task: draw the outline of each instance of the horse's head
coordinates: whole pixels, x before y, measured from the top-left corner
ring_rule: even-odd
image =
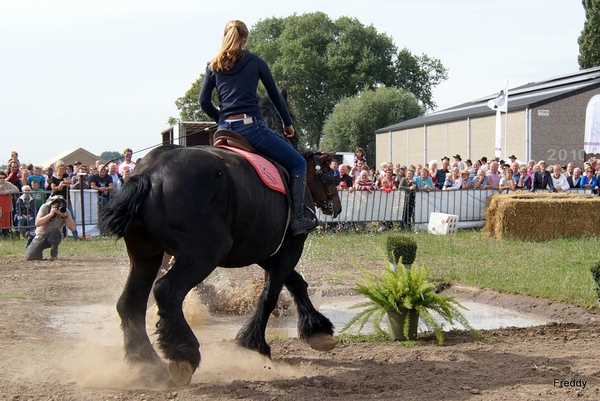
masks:
[[[334,218],[338,216],[342,209],[341,203],[334,180],[334,173],[330,166],[331,161],[333,161],[334,152],[329,153],[313,152],[308,151],[303,154],[307,162],[307,186],[313,198],[314,203],[321,209],[324,214],[330,215]]]
[[[272,130],[288,143],[295,149],[298,150],[298,132],[294,137],[290,138],[286,137],[283,132],[283,124],[279,114],[267,93],[259,99],[259,105],[261,110],[261,114],[266,126]],[[285,88],[281,88],[280,92],[282,98],[288,107],[289,107],[287,91]],[[290,109],[291,118],[294,119],[294,115]]]

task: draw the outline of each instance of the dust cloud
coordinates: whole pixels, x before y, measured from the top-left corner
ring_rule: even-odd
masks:
[[[86,309],[88,316],[86,320],[97,320],[92,324],[87,326],[84,332],[74,333],[85,336],[84,340],[75,343],[60,361],[56,371],[51,379],[61,381],[66,380],[86,388],[103,388],[126,389],[142,388],[159,389],[167,387],[144,377],[144,373],[124,361],[124,352],[122,348],[122,334],[114,306],[106,306],[111,312],[94,309],[96,317],[89,316],[90,310]],[[292,367],[283,362],[274,361],[254,352],[237,346],[234,339],[241,326],[225,325],[230,332],[224,331],[222,326],[216,325],[213,334],[209,307],[201,302],[197,294],[192,290],[184,302],[183,308],[186,319],[201,342],[201,354],[202,360],[199,367],[192,378],[192,383],[226,383],[238,380],[259,380],[264,381],[294,378],[313,375],[310,370],[299,367]],[[150,305],[147,314],[147,328],[151,341],[155,343],[154,327],[158,319],[156,305]],[[73,334],[73,328],[63,327],[66,332]]]

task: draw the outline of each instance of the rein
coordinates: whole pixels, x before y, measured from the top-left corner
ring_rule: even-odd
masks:
[[[132,151],[132,155],[138,153],[164,145],[164,144],[165,143],[161,142],[154,145],[149,146],[140,150]],[[102,164],[106,166],[111,162],[115,162],[124,157],[122,156],[118,156],[120,157],[114,158]],[[204,128],[204,132],[208,132],[212,130],[216,130],[218,126],[219,125],[215,125]],[[197,132],[193,132],[179,137],[180,138],[185,138],[189,136],[197,134]]]

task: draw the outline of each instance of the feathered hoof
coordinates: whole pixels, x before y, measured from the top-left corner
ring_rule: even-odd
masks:
[[[320,351],[330,351],[334,349],[338,343],[338,341],[334,339],[333,335],[323,334],[316,334],[307,338],[307,342],[311,348]]]
[[[148,380],[148,385],[154,385],[160,383],[172,387],[173,383],[168,372],[168,366],[164,361],[160,360],[152,363],[144,363],[137,365],[139,369],[139,373],[141,377]]]
[[[176,386],[187,386],[191,381],[192,376],[195,370],[189,362],[185,361],[170,361],[168,365],[168,371],[171,378],[175,382]]]

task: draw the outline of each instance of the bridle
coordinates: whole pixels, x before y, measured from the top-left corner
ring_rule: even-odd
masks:
[[[327,200],[315,200],[315,204],[321,209],[330,213],[324,213],[326,214],[334,215],[333,195],[330,187],[335,183],[334,179],[333,174],[325,174],[320,164],[316,154],[314,154],[313,159],[315,166],[315,177],[319,177],[321,182],[326,190],[327,196]]]

